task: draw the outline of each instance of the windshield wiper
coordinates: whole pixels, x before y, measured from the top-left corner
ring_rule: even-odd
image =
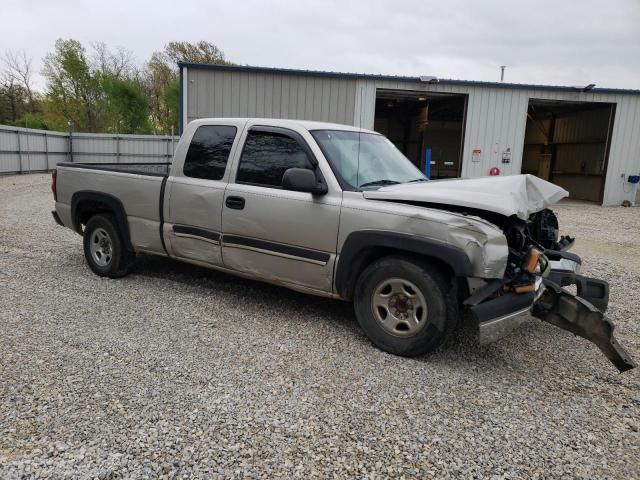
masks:
[[[424,178],[420,178],[412,180],[411,180],[407,182],[406,183],[426,182],[430,180],[429,179],[422,177]]]
[[[359,188],[370,186],[386,185],[390,185],[399,184],[400,182],[392,180],[386,179],[381,179],[375,181],[369,182],[359,185]]]

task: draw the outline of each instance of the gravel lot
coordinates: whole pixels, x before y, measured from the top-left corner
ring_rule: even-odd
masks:
[[[80,236],[54,225],[48,175],[0,177],[0,478],[39,477],[55,478],[320,477],[356,477],[640,478],[640,369],[620,375],[592,344],[533,319],[511,336],[491,345],[479,348],[468,325],[457,332],[447,347],[427,357],[406,360],[376,350],[360,332],[349,304],[316,298],[163,259],[142,258],[130,276],[115,281],[94,276],[84,263]],[[566,203],[557,208],[564,230],[579,237],[575,250],[586,260],[586,272],[612,282],[610,315],[617,324],[617,338],[636,359],[640,359],[640,316],[637,311],[640,286],[640,209],[604,208]]]

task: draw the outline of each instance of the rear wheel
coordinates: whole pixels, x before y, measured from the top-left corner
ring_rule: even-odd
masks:
[[[121,277],[127,274],[133,260],[134,256],[131,252],[127,251],[118,230],[113,216],[105,214],[100,214],[93,217],[88,221],[84,229],[83,240],[84,251],[87,262],[92,271],[98,275],[113,278]]]
[[[354,299],[354,304],[358,322],[366,334],[376,346],[388,352],[405,356],[413,356],[430,352],[439,346],[456,324],[457,312],[453,290],[449,278],[436,268],[421,260],[402,256],[390,256],[376,261],[366,268],[358,279]]]

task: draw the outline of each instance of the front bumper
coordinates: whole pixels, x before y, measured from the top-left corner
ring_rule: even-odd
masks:
[[[471,307],[470,309],[478,323],[479,331],[479,340],[480,344],[487,344],[499,339],[507,335],[523,323],[530,318],[533,306],[543,293],[545,288],[540,277],[539,278],[534,292],[520,294],[514,293],[506,293],[491,300],[485,301]]]
[[[566,263],[563,269],[552,269],[547,279],[538,278],[533,292],[522,294],[510,293],[498,294],[502,287],[502,282],[492,282],[465,301],[478,323],[480,344],[486,344],[505,336],[533,316],[586,339],[595,344],[616,367],[621,372],[634,368],[636,364],[630,356],[617,342],[613,335],[614,325],[604,314],[608,305],[609,287],[606,281],[585,277],[578,274],[580,262],[579,257],[575,265]],[[562,287],[575,284],[577,288],[576,296]]]

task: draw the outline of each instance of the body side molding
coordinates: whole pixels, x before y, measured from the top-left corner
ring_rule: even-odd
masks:
[[[179,236],[195,238],[217,244],[220,242],[220,233],[213,231],[191,226],[181,225],[173,225],[172,229],[175,235]]]
[[[331,257],[329,253],[323,252],[302,247],[236,235],[224,234],[222,238],[222,242],[224,246],[232,248],[243,248],[260,252],[309,262],[324,265],[329,261]]]

